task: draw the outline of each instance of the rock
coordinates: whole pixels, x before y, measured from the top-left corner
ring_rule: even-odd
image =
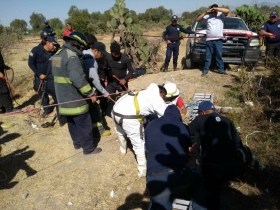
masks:
[[[68,201],[67,205],[70,206],[72,206],[74,204],[70,201]]]
[[[38,126],[37,125],[32,123],[31,125],[33,126],[31,127],[35,129],[38,130]]]
[[[22,199],[26,199],[28,197],[29,193],[26,193],[22,195]]]
[[[130,190],[132,189],[131,186],[127,186],[127,190],[131,191]]]
[[[113,198],[119,197],[118,196],[113,190],[110,192],[110,196]]]

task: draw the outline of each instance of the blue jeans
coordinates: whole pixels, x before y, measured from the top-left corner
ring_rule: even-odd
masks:
[[[221,39],[217,40],[214,40],[206,41],[206,51],[205,64],[203,72],[208,72],[209,70],[210,64],[211,66],[212,57],[213,53],[215,56],[216,64],[220,73],[223,73],[224,71],[224,64],[222,58],[222,50],[223,44]]]
[[[202,177],[197,173],[185,168],[185,169],[176,170],[172,172],[168,172],[167,170],[163,170],[163,173],[159,174],[152,174],[148,175],[146,181],[147,181],[146,185],[150,192],[151,198],[151,202],[148,210],[171,210],[172,208],[173,199],[172,194],[175,193],[185,192],[187,190],[189,191],[192,198],[191,207],[194,210],[202,210],[206,209],[206,202]]]
[[[180,41],[177,42],[169,44],[167,44],[166,55],[164,67],[167,69],[171,58],[172,53],[173,51],[173,67],[176,68],[177,68],[177,62],[179,53],[179,49]]]

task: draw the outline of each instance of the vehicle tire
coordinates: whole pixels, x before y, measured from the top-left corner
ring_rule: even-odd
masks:
[[[186,61],[186,57],[183,57],[181,61],[182,69],[182,70],[187,69]]]
[[[194,67],[194,63],[192,59],[192,53],[189,51],[191,50],[189,50],[186,56],[186,63],[185,61],[186,65],[186,69],[193,69]]]

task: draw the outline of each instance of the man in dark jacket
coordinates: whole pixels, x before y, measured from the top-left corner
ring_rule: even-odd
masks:
[[[67,116],[68,127],[75,149],[83,148],[83,154],[95,154],[101,152],[102,148],[97,148],[93,141],[92,123],[89,112],[89,106],[85,98],[90,97],[93,103],[96,101],[95,92],[94,90],[87,81],[84,71],[82,58],[83,54],[82,52],[88,45],[88,41],[85,35],[79,31],[75,31],[66,36],[63,37],[65,43],[61,49],[52,57],[52,71],[54,78],[55,90],[59,106],[59,114]]]
[[[164,32],[163,37],[167,44],[166,56],[164,66],[164,71],[167,72],[168,72],[168,67],[171,57],[173,51],[173,68],[175,72],[177,69],[177,62],[179,53],[180,37],[180,32],[182,32],[188,34],[192,33],[192,31],[185,29],[180,25],[178,23],[178,16],[174,15],[173,15],[171,19],[171,24],[167,26]]]
[[[280,31],[280,21],[279,16],[277,11],[274,11],[270,13],[269,20],[264,23],[261,27],[260,31],[260,35],[264,36],[266,41],[266,56],[271,57],[278,57],[279,60],[280,56],[280,35],[279,37]]]
[[[204,191],[202,177],[197,173],[190,170],[187,164],[188,160],[188,150],[191,145],[191,143],[189,131],[186,125],[182,123],[179,109],[175,105],[171,105],[166,108],[163,116],[150,122],[145,129],[145,142],[147,153],[147,188],[149,189],[151,196],[151,201],[149,209],[172,209],[173,193],[183,192],[187,189],[190,193],[192,198],[192,209],[206,209],[206,203],[204,195]]]
[[[28,64],[31,69],[34,73],[34,91],[38,91],[39,87],[43,85],[46,85],[48,74],[47,76],[49,60],[54,54],[56,49],[57,42],[53,36],[48,36],[45,38],[45,42],[44,44],[40,44],[32,49],[29,55],[28,62]],[[42,106],[48,106],[49,104],[49,99],[48,94],[44,94],[42,100]],[[43,118],[53,111],[53,107],[44,107],[44,113],[42,114]],[[49,89],[48,90],[46,86],[46,91],[51,93],[51,95],[55,95],[54,90]],[[42,94],[41,90],[39,90],[39,94]],[[51,80],[47,81],[50,82],[54,82]]]
[[[48,36],[55,36],[56,34],[52,27],[49,26],[49,24],[48,20],[45,20],[44,23],[44,27],[42,31],[42,32]]]
[[[189,125],[191,135],[195,137],[196,147],[201,146],[201,170],[204,180],[207,197],[208,208],[211,210],[215,210],[219,209],[219,192],[224,182],[232,179],[242,174],[244,171],[246,164],[251,165],[255,164],[250,151],[250,149],[242,144],[240,137],[232,121],[231,120],[216,113],[214,105],[208,101],[204,101],[199,104],[198,109],[199,114]],[[195,147],[191,148],[195,150]],[[191,151],[195,153],[197,151]]]
[[[131,77],[133,73],[133,70],[131,62],[128,56],[125,55],[120,52],[121,51],[121,47],[120,46],[117,42],[114,42],[110,45],[111,55],[107,55],[104,60],[104,64],[103,67],[108,69],[109,70],[108,75],[108,83],[106,87],[106,89],[110,94],[113,93],[125,91],[128,89],[128,81]],[[111,114],[112,108],[114,104],[112,101],[108,101],[108,103],[106,111],[106,115],[110,117],[111,117]],[[115,99],[117,95],[113,95],[112,98]]]
[[[12,100],[10,96],[10,92],[7,86],[5,79],[5,65],[4,60],[2,56],[1,51],[0,52],[0,109],[2,109],[2,113],[8,112],[12,112],[14,108],[13,109],[13,105]]]

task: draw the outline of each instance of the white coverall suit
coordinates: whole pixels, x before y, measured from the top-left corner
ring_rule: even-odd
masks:
[[[163,114],[167,106],[162,98],[161,98],[158,86],[154,83],[151,83],[147,89],[139,91],[137,98],[138,103],[139,107],[139,114],[137,118],[136,112],[135,97],[131,95],[126,94],[119,99],[116,103],[113,108],[112,115],[112,119],[114,119],[116,127],[116,130],[120,144],[120,149],[123,154],[127,153],[126,152],[126,142],[125,135],[129,138],[133,146],[133,149],[136,155],[137,160],[138,164],[138,176],[140,177],[146,175],[146,167],[144,131],[143,125],[139,121],[139,115],[143,117],[149,115],[153,113],[157,113],[160,118]]]

